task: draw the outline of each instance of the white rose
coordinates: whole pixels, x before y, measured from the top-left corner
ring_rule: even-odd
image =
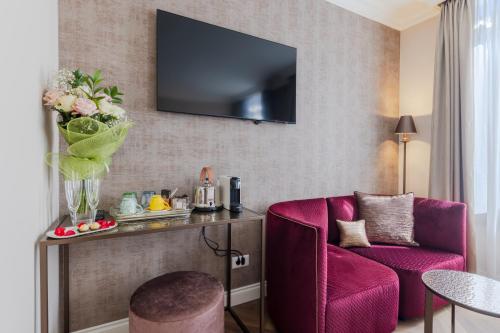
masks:
[[[110,110],[110,109],[112,106],[113,105],[104,99],[103,99],[98,102],[98,107],[100,111],[100,113],[107,115],[111,113]]]
[[[125,115],[126,111],[120,107],[112,104],[107,101],[104,99],[99,101],[99,109],[101,113],[106,115],[110,115],[116,118],[121,118]]]
[[[65,95],[60,97],[55,101],[54,108],[60,111],[67,112],[69,112],[73,110],[73,105],[77,97],[73,95]]]
[[[120,107],[115,105],[111,105],[111,107],[110,114],[116,118],[122,118],[125,116],[126,112],[125,110]]]

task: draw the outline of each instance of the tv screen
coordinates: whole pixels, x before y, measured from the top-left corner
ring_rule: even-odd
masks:
[[[256,121],[268,121],[290,123],[295,123],[296,59],[296,49],[291,47],[163,11],[157,9],[157,110],[202,115],[248,119]]]

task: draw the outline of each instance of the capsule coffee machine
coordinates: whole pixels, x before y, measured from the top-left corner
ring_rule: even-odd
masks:
[[[230,176],[219,176],[219,183],[220,197],[224,208],[232,212],[241,212],[243,209],[241,202],[240,192],[241,188],[241,181],[240,177]]]

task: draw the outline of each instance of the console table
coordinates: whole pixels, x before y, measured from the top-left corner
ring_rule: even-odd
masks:
[[[231,247],[231,226],[235,223],[244,223],[259,222],[261,229],[261,248],[259,330],[262,333],[264,326],[264,318],[265,274],[264,270],[265,264],[265,233],[264,216],[245,208],[241,213],[234,213],[227,210],[223,210],[211,213],[203,213],[193,212],[189,218],[183,219],[168,218],[151,220],[143,222],[120,224],[112,230],[66,239],[53,239],[44,237],[39,241],[40,253],[40,291],[41,313],[41,333],[48,333],[48,271],[47,248],[54,245],[59,245],[60,266],[59,279],[60,292],[62,296],[62,317],[64,332],[69,332],[69,245],[84,242],[122,237],[140,236],[140,235],[186,229],[226,225],[227,249],[225,267],[225,273],[226,277],[225,286],[227,293],[226,305],[225,309],[245,333],[249,332],[247,327],[232,308],[231,303],[231,272],[232,268]],[[55,222],[48,230],[54,229],[59,226],[71,226],[70,219],[66,217],[60,222]]]

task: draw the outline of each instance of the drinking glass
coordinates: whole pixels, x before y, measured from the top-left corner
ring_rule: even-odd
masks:
[[[76,226],[77,222],[77,211],[80,205],[83,193],[82,181],[74,177],[71,178],[64,181],[65,192],[68,208],[69,209],[73,226]]]
[[[84,180],[85,190],[87,202],[91,211],[91,223],[95,222],[96,215],[97,211],[97,207],[99,202],[100,182],[98,176],[94,173],[92,173],[89,178]]]

